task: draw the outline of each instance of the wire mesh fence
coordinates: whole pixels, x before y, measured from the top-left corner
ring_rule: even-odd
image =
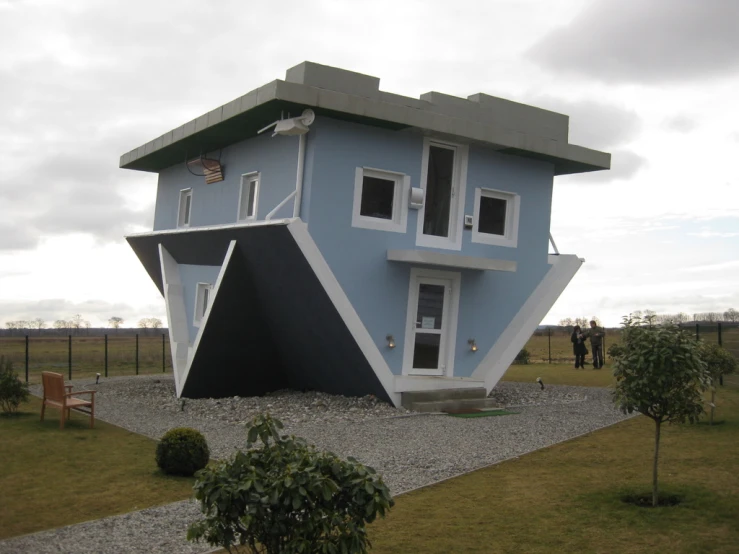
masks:
[[[0,337],[0,355],[11,361],[18,374],[25,375],[25,381],[32,383],[40,382],[41,371],[52,371],[64,374],[69,379],[93,377],[98,373],[106,377],[170,372],[172,368],[171,355],[167,333],[160,334],[125,336],[90,336],[36,337],[28,336]]]

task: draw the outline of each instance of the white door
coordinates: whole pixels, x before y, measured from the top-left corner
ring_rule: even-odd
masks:
[[[438,278],[420,275],[412,275],[409,303],[408,325],[404,355],[404,373],[420,375],[447,375],[449,360],[450,329],[455,322],[451,322],[453,278]]]

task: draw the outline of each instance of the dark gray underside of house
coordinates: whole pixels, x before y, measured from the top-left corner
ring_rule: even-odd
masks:
[[[128,237],[128,241],[158,288],[163,293],[158,245],[162,244],[178,264],[222,266],[231,240],[236,240],[236,246],[212,302],[209,315],[181,395],[188,398],[246,396],[262,395],[280,389],[314,390],[351,396],[375,395],[389,402],[390,398],[285,224],[264,226],[195,231]]]

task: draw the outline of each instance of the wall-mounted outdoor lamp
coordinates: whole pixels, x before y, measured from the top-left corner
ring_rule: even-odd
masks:
[[[470,345],[470,349],[472,352],[476,352],[478,349],[476,342],[474,338],[470,338],[472,339],[468,339],[468,344]]]
[[[386,339],[388,343],[388,347],[392,349],[393,348],[396,346],[393,335],[389,334],[386,337]]]

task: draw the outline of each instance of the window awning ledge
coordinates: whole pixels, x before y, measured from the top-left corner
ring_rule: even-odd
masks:
[[[387,261],[419,264],[466,269],[515,272],[517,269],[517,262],[513,261],[450,254],[424,250],[387,250]]]

